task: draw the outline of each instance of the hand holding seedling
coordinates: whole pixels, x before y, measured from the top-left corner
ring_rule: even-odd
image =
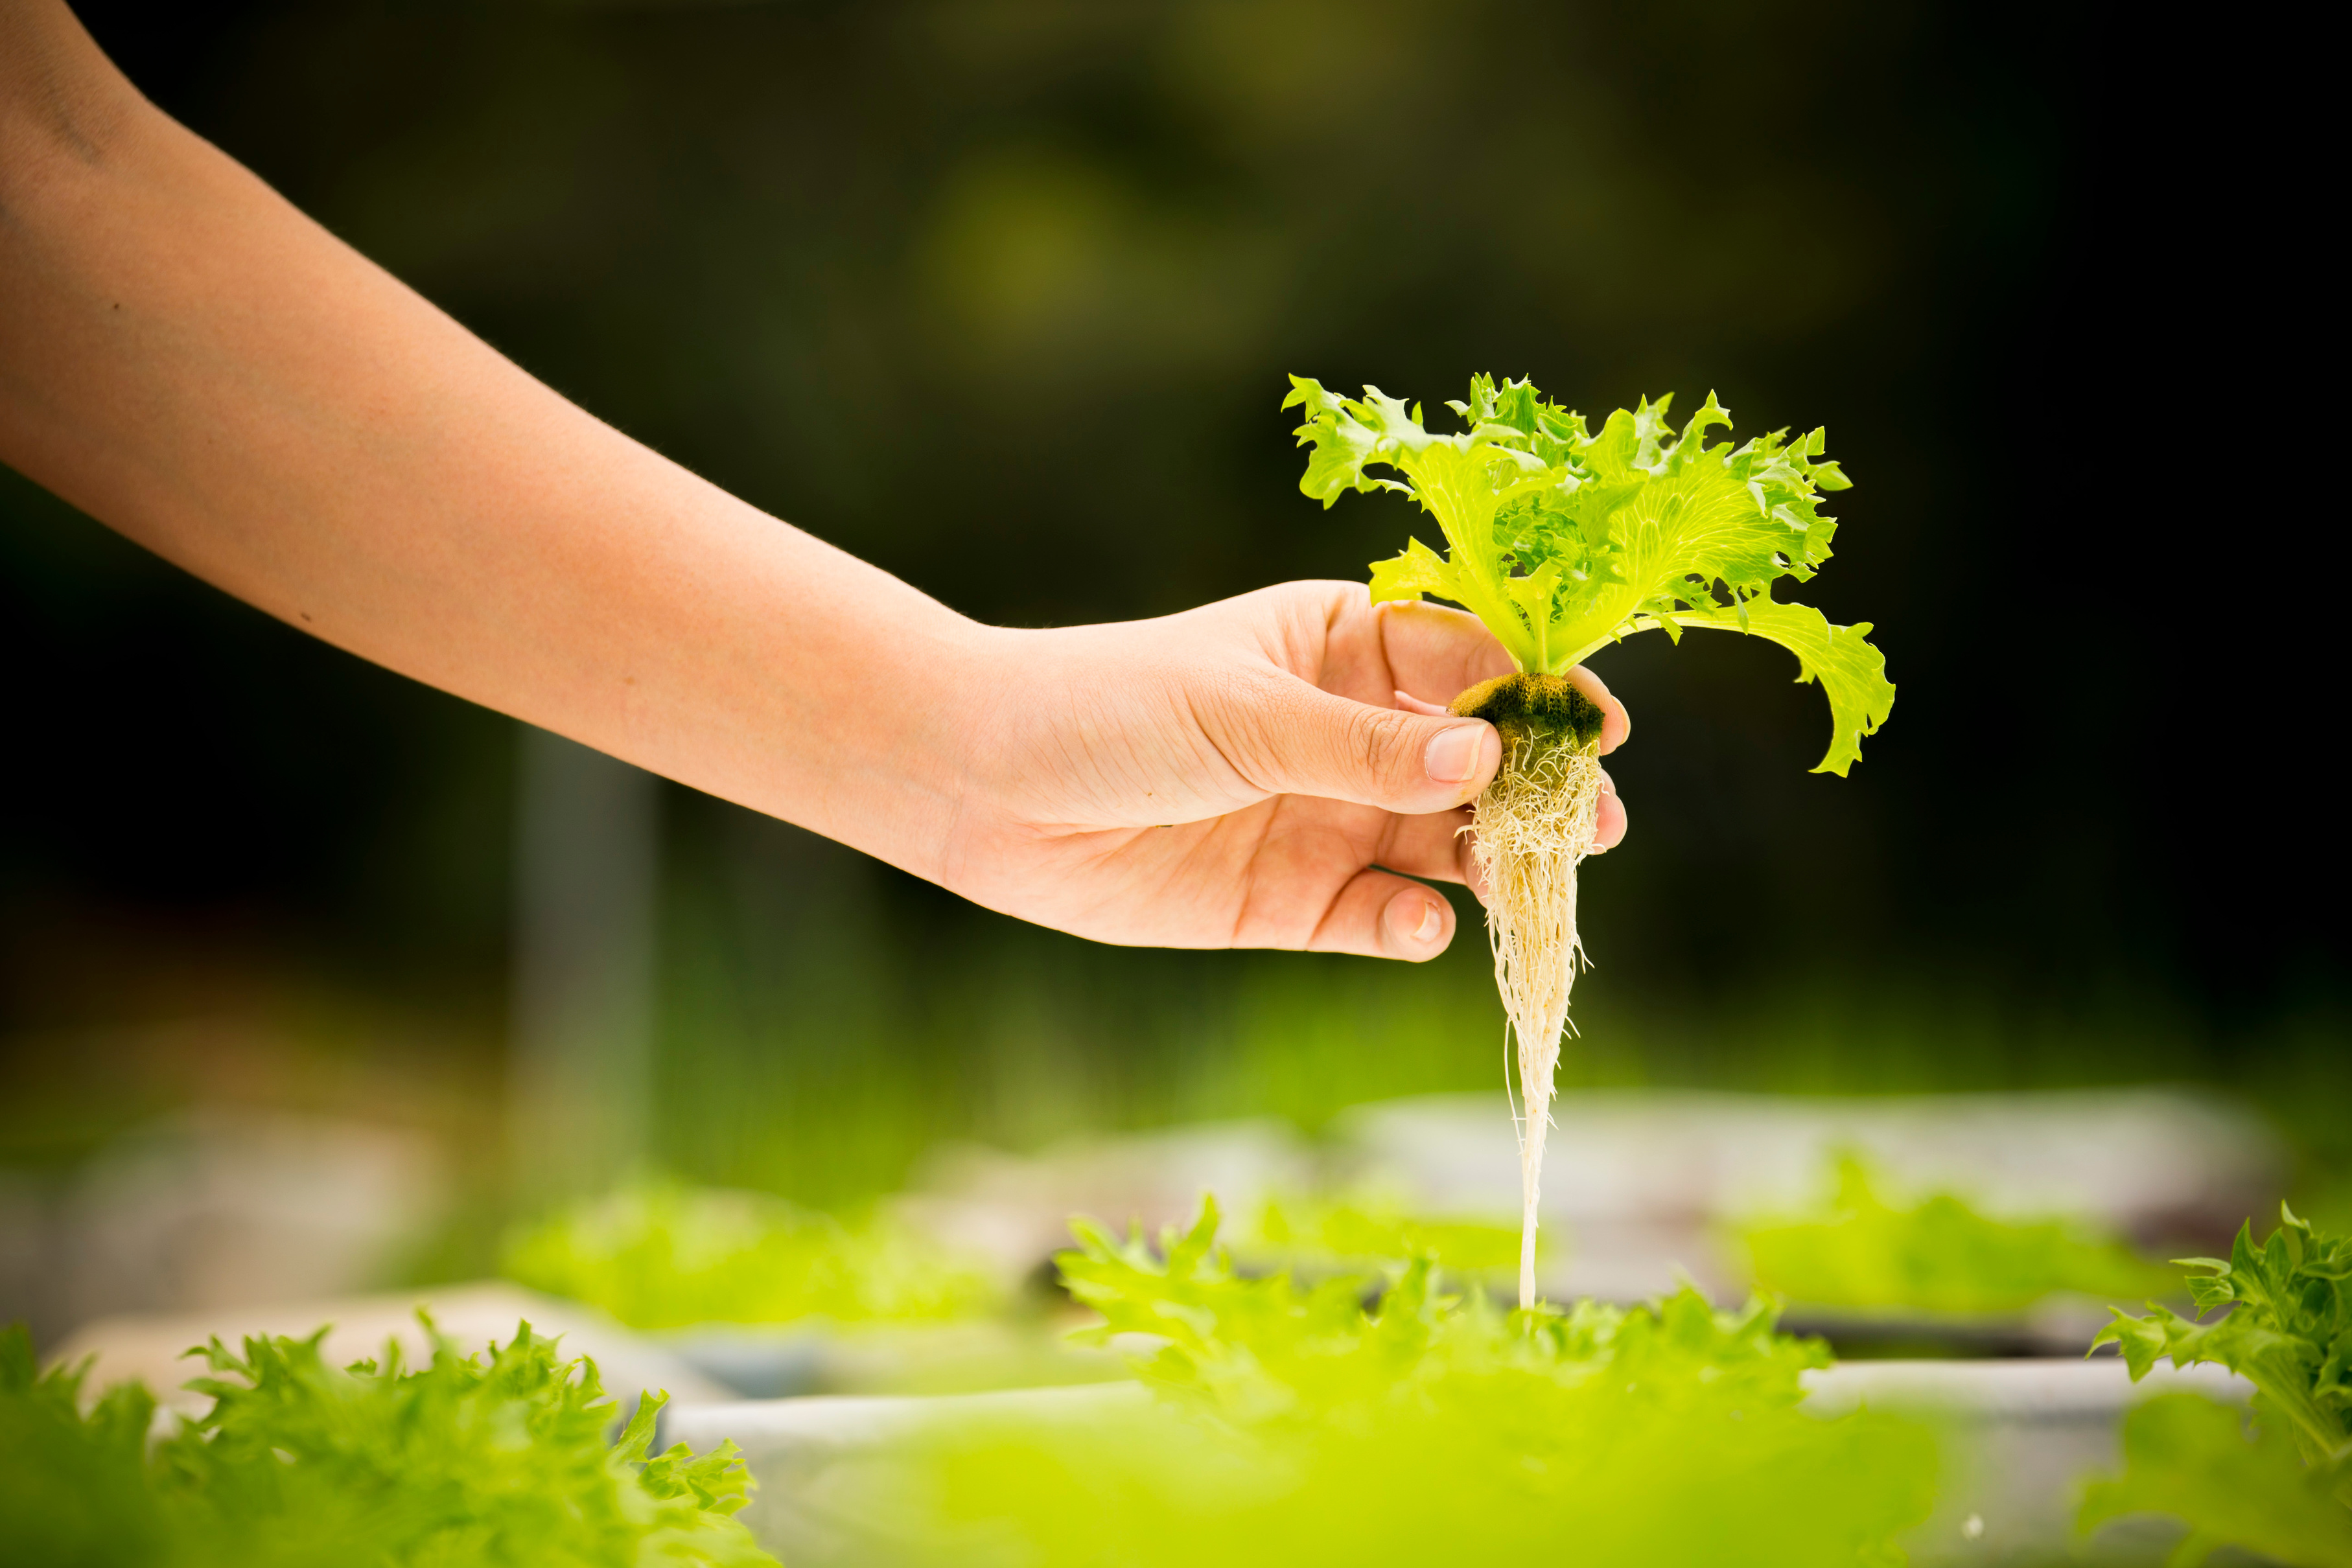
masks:
[[[378,663],[715,794],[835,837],[1003,911],[1104,940],[1192,946],[1272,945],[1426,958],[1451,936],[1451,907],[1415,877],[1460,880],[1462,810],[1499,764],[1494,728],[1430,711],[1466,682],[1509,670],[1510,659],[1473,618],[1433,606],[1373,606],[1361,585],[1294,584],[1155,622],[1036,632],[988,628],[722,492],[563,401],[146,102],[108,63],[59,0],[0,6],[0,460],[198,575],[302,629]],[[1601,844],[1623,831],[1612,800],[1595,819]]]
[[[983,903],[1104,941],[1161,945],[1300,947],[1417,959],[1443,951],[1454,929],[1451,905],[1416,878],[1462,883],[1470,872],[1467,808],[1500,766],[1503,748],[1493,725],[1447,715],[1442,701],[1463,687],[1510,671],[1509,657],[1472,615],[1431,604],[1374,604],[1360,583],[1290,583],[1157,621],[1046,632],[997,632],[990,664],[1009,672],[974,727],[982,781],[949,846],[950,884]],[[1611,750],[1628,732],[1624,710],[1589,671],[1574,675],[1607,716],[1599,750]],[[1603,798],[1594,849],[1622,839],[1626,819],[1612,792]]]

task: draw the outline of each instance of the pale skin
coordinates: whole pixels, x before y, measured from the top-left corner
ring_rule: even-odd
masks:
[[[1360,583],[1292,582],[1159,620],[1044,631],[988,627],[721,491],[565,402],[150,104],[111,67],[59,0],[0,0],[0,460],[144,546],[283,621],[368,659],[709,792],[835,838],[992,908],[1091,938],[1124,944],[1304,948],[1425,960],[1452,941],[1454,911],[1426,883],[1465,880],[1467,807],[1500,763],[1492,727],[1445,716],[1442,704],[1512,664],[1472,616],[1430,604],[1372,604]],[[1607,712],[1603,753],[1627,737],[1625,710],[1588,670],[1572,676]],[[1626,820],[1612,787],[1603,798],[1596,848],[1620,841]]]

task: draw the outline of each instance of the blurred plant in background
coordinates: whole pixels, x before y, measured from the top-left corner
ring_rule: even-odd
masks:
[[[1508,1225],[1417,1217],[1402,1206],[1371,1201],[1294,1197],[1267,1201],[1250,1223],[1236,1227],[1227,1241],[1231,1249],[1253,1266],[1265,1261],[1307,1277],[1344,1269],[1362,1270],[1386,1260],[1425,1257],[1460,1279],[1517,1267],[1519,1234]]]
[[[517,1233],[504,1249],[503,1272],[521,1284],[597,1306],[633,1328],[660,1331],[715,1323],[786,1323],[814,1318],[843,1324],[950,1321],[984,1314],[1003,1305],[1003,1292],[985,1270],[914,1229],[877,1215],[853,1226],[762,1193],[689,1187],[673,1180],[646,1177],[593,1202],[581,1203]]]
[[[1865,1162],[1849,1153],[1834,1162],[1834,1194],[1818,1214],[1748,1222],[1737,1232],[1758,1288],[1806,1306],[1858,1309],[1912,1309],[1931,1313],[2005,1314],[2022,1312],[2059,1294],[2132,1301],[2179,1290],[2177,1276],[2081,1219],[2005,1220],[1988,1218],[1951,1193],[1933,1193],[1904,1207],[1887,1200]]]

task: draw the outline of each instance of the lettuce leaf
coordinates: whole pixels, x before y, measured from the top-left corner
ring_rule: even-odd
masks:
[[[28,1333],[19,1324],[0,1328],[0,1563],[73,1565],[77,1568],[142,1568],[164,1560],[165,1525],[146,1472],[145,1444],[155,1406],[152,1395],[135,1384],[117,1386],[85,1411],[82,1390],[87,1366],[38,1372]]]
[[[1255,1421],[1280,1416],[1322,1424],[1341,1409],[1489,1390],[1496,1378],[1581,1385],[1599,1373],[1612,1392],[1673,1403],[1700,1385],[1751,1410],[1792,1407],[1802,1396],[1801,1373],[1829,1364],[1823,1343],[1775,1333],[1775,1309],[1759,1298],[1736,1312],[1717,1311],[1689,1285],[1662,1301],[1628,1310],[1584,1300],[1567,1311],[1547,1306],[1504,1314],[1481,1292],[1450,1294],[1431,1255],[1395,1260],[1381,1272],[1334,1275],[1303,1286],[1285,1271],[1255,1276],[1239,1271],[1216,1239],[1221,1218],[1213,1199],[1188,1230],[1164,1233],[1158,1254],[1138,1231],[1122,1238],[1087,1218],[1072,1221],[1079,1248],[1057,1255],[1056,1265],[1072,1297],[1102,1314],[1102,1325],[1081,1333],[1099,1342],[1139,1334],[1164,1342],[1135,1367],[1149,1384],[1234,1418]]]
[[[165,1485],[218,1540],[268,1540],[270,1562],[352,1561],[400,1564],[463,1562],[742,1568],[773,1563],[731,1514],[747,1501],[745,1473],[729,1444],[698,1459],[681,1448],[649,1460],[646,1452],[663,1396],[646,1396],[616,1445],[605,1440],[617,1409],[588,1360],[562,1357],[555,1343],[520,1323],[510,1341],[470,1356],[436,1331],[428,1365],[404,1368],[395,1341],[383,1360],[331,1369],[319,1354],[324,1330],[306,1340],[247,1337],[240,1355],[215,1340],[200,1351],[213,1373],[188,1385],[215,1397],[211,1410],[160,1448]]]
[[[2188,1319],[2156,1302],[2149,1315],[2136,1317],[2118,1311],[2093,1343],[2116,1343],[2137,1382],[2160,1358],[2180,1366],[2209,1361],[2227,1366],[2254,1385],[2257,1415],[2290,1431],[2305,1458],[2314,1465],[2345,1465],[2352,1455],[2352,1236],[2324,1236],[2282,1204],[2283,1223],[2264,1245],[2252,1241],[2250,1223],[2241,1228],[2229,1259],[2178,1259],[2179,1264],[2198,1270],[2187,1281],[2199,1315],[2226,1308],[2226,1314],[2210,1322]],[[2352,1486],[2343,1499],[2352,1505]]]
[[[1300,489],[1328,507],[1344,492],[1392,490],[1415,497],[1436,521],[1447,548],[1444,556],[1415,538],[1400,555],[1371,567],[1374,601],[1436,595],[1475,612],[1523,670],[1557,674],[1610,643],[1642,631],[1725,630],[1767,638],[1798,656],[1800,683],[1819,681],[1832,707],[1833,740],[1817,770],[1844,774],[1891,708],[1895,694],[1866,623],[1836,627],[1813,608],[1771,597],[1780,580],[1809,580],[1831,555],[1836,522],[1818,509],[1817,493],[1849,487],[1819,428],[1792,440],[1777,431],[1737,447],[1706,438],[1732,422],[1712,394],[1677,433],[1667,421],[1668,397],[1612,413],[1594,434],[1581,415],[1544,400],[1529,383],[1474,378],[1468,401],[1449,402],[1468,428],[1451,434],[1429,431],[1419,409],[1367,386],[1363,399],[1346,398],[1297,375],[1283,406],[1305,410],[1298,443],[1312,448]]]
[[[2182,1368],[2200,1361],[2223,1364],[2252,1383],[2256,1433],[2249,1438],[2236,1412],[2222,1406],[2204,1412],[2169,1397],[2151,1401],[2126,1425],[2126,1474],[2094,1488],[2084,1502],[2083,1529],[2124,1511],[2164,1511],[2188,1521],[2192,1533],[2175,1561],[2190,1564],[2218,1543],[2248,1546],[2290,1563],[2352,1564],[2352,1237],[2324,1235],[2282,1204],[2283,1224],[2260,1246],[2242,1225],[2228,1259],[2182,1259],[2198,1316],[2188,1319],[2158,1303],[2145,1317],[2117,1312],[2093,1344],[2117,1343],[2136,1382],[2163,1358]]]
[[[247,1337],[239,1354],[215,1341],[200,1350],[211,1373],[189,1385],[215,1397],[209,1414],[147,1449],[153,1400],[135,1385],[110,1390],[87,1416],[79,1409],[80,1371],[55,1371],[37,1379],[21,1328],[0,1337],[0,1560],[116,1568],[776,1568],[734,1514],[747,1501],[748,1476],[731,1443],[698,1457],[680,1444],[657,1456],[648,1452],[663,1396],[646,1396],[616,1443],[607,1437],[619,1412],[587,1358],[562,1358],[554,1343],[520,1324],[513,1339],[470,1356],[436,1332],[430,1364],[408,1370],[396,1352],[342,1369],[324,1364],[321,1338]]]
[[[1740,1227],[1738,1239],[1748,1255],[1755,1288],[1807,1306],[1866,1310],[1904,1309],[1957,1314],[2016,1314],[2059,1292],[2126,1300],[2165,1290],[2171,1278],[2116,1239],[2082,1222],[2062,1218],[2004,1220],[1984,1216],[1955,1195],[1937,1192],[1901,1207],[1886,1199],[1865,1162],[1848,1154],[1835,1159],[1833,1197],[1817,1212],[1753,1220]]]
[[[1521,1237],[1517,1226],[1470,1219],[1435,1219],[1420,1217],[1397,1205],[1376,1198],[1350,1201],[1297,1196],[1265,1200],[1255,1224],[1233,1238],[1232,1247],[1249,1272],[1265,1272],[1278,1269],[1318,1273],[1360,1269],[1385,1260],[1426,1256],[1455,1276],[1470,1278],[1517,1268]]]
[[[2159,1395],[2126,1413],[2121,1436],[2126,1469],[2120,1477],[2095,1479],[2085,1489],[2076,1527],[2085,1535],[2112,1519],[2143,1513],[2167,1514],[2189,1523],[2190,1532],[2168,1559],[2168,1564],[2191,1568],[2219,1546],[2232,1545],[2260,1552],[2265,1560],[2303,1568],[2336,1568],[2352,1562],[2352,1513],[2331,1495],[2329,1473],[2305,1467],[2290,1438],[2270,1426],[2251,1429],[2242,1410],[2195,1393]]]
[[[1451,1292],[1426,1255],[1313,1284],[1239,1270],[1217,1242],[1213,1204],[1189,1230],[1163,1232],[1157,1244],[1078,1220],[1078,1247],[1057,1260],[1071,1292],[1104,1316],[1093,1336],[1153,1347],[1136,1365],[1162,1397],[1149,1407],[1062,1423],[1034,1418],[942,1435],[896,1492],[868,1503],[906,1527],[910,1563],[1024,1563],[1033,1568],[1186,1568],[1203,1563],[1266,1568],[1309,1563],[1518,1562],[1569,1556],[1587,1568],[1818,1568],[1905,1562],[1898,1539],[1929,1514],[1938,1461],[1927,1427],[1868,1410],[1826,1418],[1801,1408],[1803,1373],[1827,1360],[1821,1343],[1776,1333],[1768,1304],[1724,1312],[1688,1288],[1651,1305],[1506,1312],[1479,1293]]]
[[[690,1186],[667,1177],[648,1177],[558,1211],[509,1237],[501,1262],[506,1276],[534,1289],[596,1305],[635,1329],[661,1330],[713,1322],[770,1323],[820,1317],[845,1323],[956,1321],[982,1315],[997,1306],[1002,1292],[980,1265],[882,1216],[852,1226],[767,1194]]]

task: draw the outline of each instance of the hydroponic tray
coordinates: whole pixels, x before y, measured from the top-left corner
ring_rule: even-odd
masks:
[[[1915,1563],[1926,1565],[2053,1562],[2080,1550],[2082,1561],[2116,1565],[2160,1563],[2179,1527],[2124,1521],[2078,1548],[2071,1531],[2077,1489],[2085,1475],[2119,1467],[2118,1424],[2132,1404],[2159,1393],[2187,1390],[2242,1401],[2250,1386],[2219,1366],[2162,1367],[2134,1385],[2118,1359],[1845,1363],[1810,1375],[1808,1406],[1832,1416],[1863,1406],[1921,1416],[1943,1434],[1946,1469],[1936,1513],[1908,1542]],[[873,1503],[887,1493],[892,1466],[922,1434],[960,1422],[1085,1423],[1145,1412],[1151,1397],[1139,1384],[1118,1384],[932,1397],[824,1396],[688,1406],[665,1413],[660,1441],[684,1440],[700,1450],[726,1437],[741,1447],[760,1487],[743,1517],[767,1547],[797,1568],[885,1568],[907,1550],[895,1519]]]

